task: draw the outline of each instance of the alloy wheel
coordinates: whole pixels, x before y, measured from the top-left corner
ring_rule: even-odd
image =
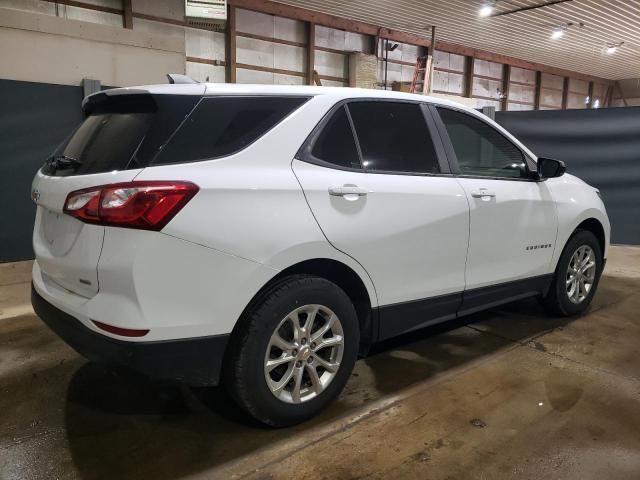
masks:
[[[566,275],[566,291],[569,299],[573,304],[578,304],[585,300],[594,284],[596,272],[596,257],[592,248],[587,245],[583,245],[577,248],[570,259]]]
[[[344,337],[342,325],[337,315],[326,306],[314,304],[298,307],[286,316],[277,326],[270,338],[264,358],[264,373],[267,384],[273,395],[280,400],[287,403],[301,403],[311,400],[324,391],[335,377],[339,369],[344,350]]]

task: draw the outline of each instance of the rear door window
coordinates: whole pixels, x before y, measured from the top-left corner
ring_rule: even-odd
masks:
[[[359,101],[348,103],[348,109],[351,115],[362,154],[362,165],[365,170],[413,173],[440,173],[437,155],[420,104],[412,103],[381,101]]]
[[[291,97],[249,96],[243,97],[219,96],[217,97],[205,97],[169,142],[160,155],[153,161],[153,165],[178,163],[217,158],[227,156],[242,150],[257,140],[292,112],[308,100],[308,97]]]
[[[336,111],[335,111],[318,136],[312,147],[311,154],[314,158],[337,166],[351,168],[361,168],[359,156],[352,129],[344,106],[342,106]]]

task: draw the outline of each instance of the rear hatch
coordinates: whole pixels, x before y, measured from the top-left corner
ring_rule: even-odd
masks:
[[[99,290],[97,267],[103,243],[105,227],[82,222],[62,212],[66,199],[71,192],[89,187],[131,181],[146,166],[150,164],[172,134],[193,109],[204,92],[204,86],[193,86],[189,94],[153,94],[143,91],[120,89],[103,92],[90,96],[83,105],[87,118],[57,149],[35,176],[32,187],[32,197],[37,206],[33,238],[35,256],[45,282],[52,282],[69,291],[88,298],[94,296]]]

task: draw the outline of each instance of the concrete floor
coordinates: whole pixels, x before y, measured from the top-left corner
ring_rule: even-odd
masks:
[[[640,248],[614,247],[590,313],[584,317],[562,321],[545,317],[535,301],[525,301],[387,343],[368,358],[360,361],[340,400],[315,420],[293,429],[269,430],[247,425],[220,391],[209,389],[192,390],[178,385],[154,382],[87,363],[44,327],[29,306],[28,264],[0,265],[0,479],[49,478],[119,479],[138,478],[170,479],[187,478],[317,479],[330,478],[529,479],[640,478]]]

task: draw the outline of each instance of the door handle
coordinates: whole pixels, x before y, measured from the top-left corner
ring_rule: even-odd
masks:
[[[489,197],[496,197],[496,193],[495,192],[484,189],[479,189],[481,190],[473,191],[471,193],[472,197],[476,198]]]
[[[366,189],[359,187],[355,185],[344,185],[342,186],[333,186],[329,187],[328,191],[331,196],[341,196],[343,197],[347,195],[366,196],[368,192]]]

